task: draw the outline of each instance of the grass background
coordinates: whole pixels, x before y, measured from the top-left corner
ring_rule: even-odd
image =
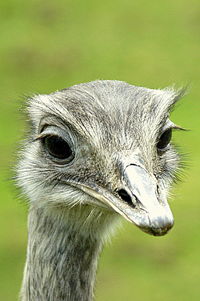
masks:
[[[200,0],[170,0],[166,1],[152,0],[133,1],[129,0],[103,0],[99,1],[85,0],[51,1],[29,0],[1,0],[0,5],[0,88],[1,92],[0,107],[0,230],[0,300],[5,301],[17,300],[25,258],[27,236],[26,231],[26,221],[27,209],[25,205],[17,200],[17,193],[8,179],[12,173],[9,168],[13,166],[18,142],[23,136],[25,123],[19,111],[24,95],[35,93],[46,93],[78,83],[98,79],[113,79],[124,80],[132,84],[155,88],[161,88],[176,83],[178,87],[190,83],[189,92],[172,115],[172,121],[192,130],[188,132],[175,134],[173,139],[188,156],[189,165],[184,175],[183,180],[173,191],[171,206],[175,216],[175,227],[166,237],[156,238],[148,236],[126,222],[112,241],[112,245],[107,245],[103,252],[99,266],[96,293],[96,301],[121,300],[140,300],[147,301],[200,300],[200,280],[200,176],[199,136],[200,96],[199,88],[200,32]]]

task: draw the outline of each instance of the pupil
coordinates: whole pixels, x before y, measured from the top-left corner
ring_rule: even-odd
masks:
[[[160,149],[164,149],[169,143],[171,139],[172,135],[172,129],[169,129],[165,131],[161,136],[158,143],[157,144],[157,148]]]
[[[61,159],[65,159],[69,158],[72,154],[72,151],[70,147],[67,142],[60,137],[58,136],[49,136],[44,139],[44,143],[46,148],[50,154],[51,155],[57,158]]]

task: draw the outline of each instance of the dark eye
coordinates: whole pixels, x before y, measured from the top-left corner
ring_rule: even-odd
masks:
[[[157,142],[157,146],[158,150],[163,150],[167,147],[170,142],[172,135],[172,129],[170,129],[172,128],[168,129],[163,133],[159,139],[158,144]]]
[[[64,160],[69,159],[67,160],[73,159],[73,153],[71,148],[67,142],[65,140],[58,136],[54,135],[50,135],[43,138],[43,143],[45,148],[52,157],[62,160]]]

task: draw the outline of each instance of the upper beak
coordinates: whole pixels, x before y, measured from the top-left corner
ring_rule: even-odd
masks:
[[[157,180],[154,176],[149,174],[144,168],[136,164],[132,164],[127,166],[124,170],[123,175],[123,180],[124,186],[129,194],[133,203],[135,208],[133,208],[129,218],[133,222],[144,231],[154,235],[163,235],[167,233],[172,227],[174,223],[174,219],[168,204],[167,201],[166,195],[163,190],[158,184]],[[134,210],[138,213],[135,215]]]

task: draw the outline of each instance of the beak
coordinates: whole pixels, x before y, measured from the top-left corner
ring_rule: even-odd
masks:
[[[173,226],[174,222],[173,216],[169,207],[167,200],[166,195],[163,190],[158,184],[157,180],[154,176],[149,174],[144,168],[140,166],[135,164],[131,164],[126,167],[123,174],[123,183],[126,190],[129,195],[134,207],[130,213],[129,211],[129,218],[133,222],[140,228],[144,231],[150,234],[157,235],[157,236],[166,234]]]
[[[106,208],[111,207],[117,212],[129,221],[133,223],[145,232],[157,236],[165,235],[172,227],[174,223],[173,216],[169,207],[166,196],[163,188],[159,186],[155,177],[147,172],[141,165],[131,164],[126,166],[121,175],[122,184],[124,189],[118,190],[118,194],[115,194],[93,183],[89,185],[71,183],[71,185],[80,189],[97,200],[94,202]]]

